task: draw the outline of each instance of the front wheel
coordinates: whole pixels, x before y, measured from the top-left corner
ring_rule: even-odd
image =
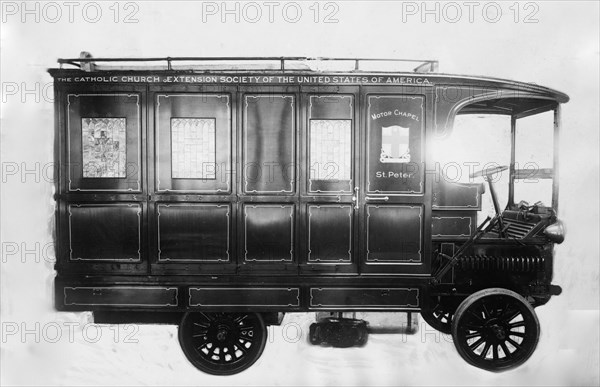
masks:
[[[466,298],[459,306],[452,322],[452,337],[457,350],[462,357],[469,363],[477,367],[491,371],[501,371],[516,367],[524,363],[533,353],[537,345],[540,332],[539,322],[532,306],[520,295],[510,290],[499,288],[492,288],[479,291]]]
[[[261,356],[265,346],[267,335],[266,327],[261,315],[256,313],[221,313],[189,312],[184,315],[179,327],[179,341],[184,353],[188,359],[195,367],[204,372],[215,375],[230,375],[238,373],[250,367]]]

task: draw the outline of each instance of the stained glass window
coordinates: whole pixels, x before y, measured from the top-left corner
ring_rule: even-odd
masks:
[[[352,148],[351,139],[351,120],[310,120],[310,180],[350,180],[351,176],[351,152]]]
[[[406,163],[410,162],[409,136],[410,130],[409,128],[408,128],[395,125],[387,127],[382,127],[382,143],[380,159],[381,163]]]
[[[82,118],[82,142],[83,164],[83,178],[126,178],[126,118]]]
[[[211,118],[171,118],[172,170],[172,178],[205,179],[216,179],[216,152],[215,119]]]

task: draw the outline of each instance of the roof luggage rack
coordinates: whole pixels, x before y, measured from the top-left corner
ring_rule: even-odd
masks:
[[[427,73],[438,72],[439,64],[437,60],[395,59],[385,58],[352,58],[306,57],[158,57],[108,58],[93,58],[89,52],[81,52],[80,58],[58,59],[61,68],[65,65],[71,65],[79,68],[84,71],[121,70],[200,70],[223,71],[245,71],[249,70],[268,71],[333,71],[356,72],[364,71],[379,72],[404,72]],[[391,66],[411,66],[407,69],[388,68]],[[335,65],[345,65],[349,68],[335,69]],[[148,65],[155,62],[166,62],[157,66]],[[364,68],[369,66],[378,65],[373,68]],[[97,63],[105,63],[101,66]]]

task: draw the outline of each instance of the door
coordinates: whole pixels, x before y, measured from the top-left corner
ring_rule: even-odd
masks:
[[[357,273],[358,242],[356,238],[358,205],[357,201],[359,160],[358,155],[358,103],[359,95],[357,87],[321,87],[306,87],[302,89],[302,133],[301,204],[302,255],[301,269],[302,273],[313,273],[350,274]]]
[[[362,95],[364,115],[364,138],[362,152],[362,177],[359,191],[361,260],[360,269],[362,273],[385,274],[425,274],[428,266],[430,230],[426,226],[430,217],[430,201],[425,179],[425,135],[427,115],[432,109],[427,107],[430,102],[427,93],[404,92],[392,93],[382,88],[365,88]]]

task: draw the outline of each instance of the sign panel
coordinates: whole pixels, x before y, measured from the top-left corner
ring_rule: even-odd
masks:
[[[424,97],[411,95],[372,95],[368,95],[367,140],[367,194],[423,194],[423,161],[424,101]]]
[[[95,74],[56,76],[55,81],[61,83],[130,83],[153,84],[231,84],[235,85],[242,84],[280,84],[303,85],[309,84],[352,85],[384,85],[421,86],[434,86],[434,80],[426,76],[418,75],[377,75],[373,74],[357,75],[350,74],[346,75],[297,75],[276,73],[272,74],[209,74],[192,74],[166,75],[162,72],[144,75],[118,74]]]

